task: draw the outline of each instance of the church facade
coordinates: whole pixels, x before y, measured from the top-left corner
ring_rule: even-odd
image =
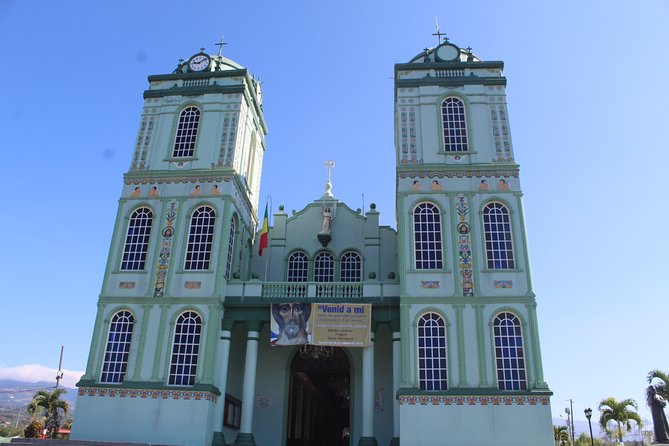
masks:
[[[446,40],[395,67],[396,230],[379,224],[379,213],[373,203],[365,210],[351,208],[333,196],[329,175],[322,197],[289,214],[280,205],[267,232],[258,203],[267,125],[264,121],[261,86],[245,68],[226,57],[200,52],[181,62],[171,74],[150,75],[130,170],[126,171],[85,374],[80,381],[71,439],[199,446],[220,445],[483,445],[487,444],[552,445],[550,390],[544,381],[519,179],[510,134],[502,61],[485,61]]]

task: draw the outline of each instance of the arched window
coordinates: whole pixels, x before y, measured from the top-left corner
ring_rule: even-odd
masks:
[[[502,312],[496,316],[493,324],[497,375],[498,385],[500,390],[527,390],[527,385],[523,340],[520,321],[514,314],[507,312]]]
[[[307,256],[304,252],[300,251],[296,251],[291,254],[288,261],[288,273],[287,278],[288,282],[303,282],[307,281],[308,267],[308,260]]]
[[[357,282],[361,281],[362,272],[361,271],[361,258],[359,254],[353,251],[349,251],[342,255],[340,263],[340,278],[341,282]]]
[[[443,268],[443,255],[440,212],[438,207],[430,203],[421,203],[414,209],[414,229],[415,263],[416,269],[439,269]]]
[[[334,258],[332,254],[328,252],[321,252],[315,256],[314,261],[314,281],[319,282],[332,282],[334,279]]]
[[[418,323],[418,361],[419,385],[421,390],[447,390],[447,357],[446,336],[444,319],[436,313],[426,313],[420,319]]]
[[[195,143],[200,119],[200,110],[196,107],[192,106],[184,109],[180,115],[174,145],[172,157],[176,158],[186,158],[194,156]]]
[[[110,324],[100,382],[102,383],[122,383],[127,367],[134,322],[134,317],[129,311],[123,310],[115,314],[112,319]]]
[[[198,360],[200,343],[200,337],[202,326],[201,317],[196,312],[188,311],[179,316],[175,328],[168,384],[179,386],[190,386],[194,385]]]
[[[215,220],[215,211],[211,208],[207,206],[202,206],[195,210],[191,218],[185,265],[185,270],[206,270],[209,268],[214,230]]]
[[[152,212],[149,208],[143,207],[134,211],[130,218],[127,232],[121,264],[121,270],[143,270],[145,265],[152,223]]]
[[[510,218],[508,209],[500,203],[494,202],[486,205],[483,210],[483,216],[485,243],[486,247],[487,267],[491,269],[513,269],[515,266]]]
[[[460,152],[468,150],[468,146],[465,107],[464,102],[458,98],[454,97],[447,97],[442,103],[442,114],[444,138],[444,150],[448,152]]]
[[[228,245],[228,250],[226,262],[226,266],[225,275],[226,279],[230,279],[233,260],[235,241],[235,236],[236,222],[233,216],[230,223],[230,229]]]

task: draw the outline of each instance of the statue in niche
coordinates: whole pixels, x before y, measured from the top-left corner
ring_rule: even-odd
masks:
[[[327,204],[323,202],[321,210],[322,218],[323,216],[321,231],[318,233],[323,234],[330,234],[332,221],[335,219],[336,213],[336,202],[331,204]]]

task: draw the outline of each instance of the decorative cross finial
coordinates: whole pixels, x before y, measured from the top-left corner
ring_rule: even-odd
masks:
[[[442,36],[444,36],[443,38],[443,42],[447,43],[448,42],[448,38],[447,38],[445,33],[441,33],[440,28],[437,17],[435,17],[436,31],[436,33],[431,34],[438,37],[438,44],[439,46],[442,42]]]
[[[466,49],[467,52],[471,54],[472,50],[472,47],[470,46],[469,45]]]
[[[326,160],[324,164],[324,165],[327,169],[328,175],[327,177],[327,181],[325,185],[325,195],[330,197],[334,196],[332,194],[331,171],[331,170],[334,166],[335,168],[335,162],[332,160]]]
[[[218,54],[219,58],[222,54],[222,49],[224,45],[228,45],[226,44],[228,43],[224,42],[224,37],[222,36],[219,42],[214,45],[219,47]]]
[[[335,167],[335,162],[332,160],[326,160],[324,165],[327,169],[328,173],[327,181],[330,182],[331,178],[331,169]]]
[[[206,48],[205,47],[201,47],[200,50],[201,52],[205,52]]]

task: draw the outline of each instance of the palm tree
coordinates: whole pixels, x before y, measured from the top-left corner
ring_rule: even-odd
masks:
[[[555,446],[562,446],[569,443],[569,436],[567,426],[558,426],[554,425],[553,427]]]
[[[653,370],[647,374],[647,378],[649,385],[646,390],[646,403],[651,410],[653,422],[655,441],[659,443],[666,443],[669,439],[669,425],[664,409],[669,398],[669,375],[659,370]]]
[[[47,434],[53,438],[57,437],[58,430],[60,423],[61,411],[66,415],[69,410],[69,403],[61,399],[61,395],[67,392],[63,389],[56,389],[51,392],[47,390],[40,390],[36,392],[27,408],[28,412],[32,415],[38,412],[43,412],[45,419],[45,426],[47,430]]]
[[[665,399],[665,400],[669,400],[669,374],[666,373],[660,370],[653,370],[648,373],[647,378],[648,383],[652,385],[655,389],[655,394]],[[652,383],[656,380],[655,384]]]
[[[631,420],[635,422],[638,428],[642,428],[643,424],[640,415],[635,411],[638,407],[636,402],[632,399],[626,399],[619,401],[612,397],[601,400],[599,404],[600,418],[600,425],[606,432],[610,432],[607,426],[610,420],[617,424],[617,434],[619,443],[623,443],[623,433],[622,426],[628,432],[632,430]]]

